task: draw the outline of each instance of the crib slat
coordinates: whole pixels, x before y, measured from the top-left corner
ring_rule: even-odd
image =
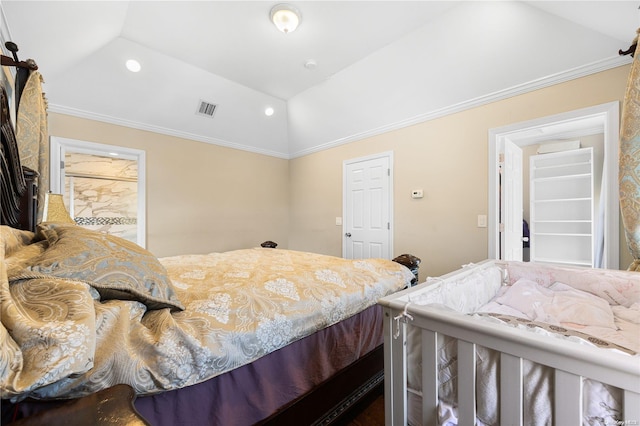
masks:
[[[422,390],[423,394],[422,401],[422,425],[438,425],[438,381],[437,348],[437,333],[430,330],[423,330],[422,331]]]
[[[522,358],[511,355],[505,353],[501,353],[500,364],[500,420],[501,424],[518,426],[523,426],[523,389]]]
[[[561,370],[555,370],[554,409],[554,423],[559,426],[568,425],[578,425],[582,423],[583,390],[581,377]]]
[[[406,327],[404,323],[398,323],[394,318],[393,311],[385,308],[385,320],[384,324],[385,328],[384,348],[385,354],[384,362],[385,376],[384,380],[385,392],[385,424],[391,426],[405,426],[407,423],[407,387],[406,382],[407,373],[406,366]]]
[[[476,403],[475,405],[476,391],[475,381],[476,373],[476,344],[460,340],[458,340],[458,405],[459,425],[474,425],[476,418]]]
[[[625,389],[623,399],[623,420],[627,421],[627,424],[634,424],[630,422],[635,420],[637,425],[640,420],[640,394],[627,390]]]

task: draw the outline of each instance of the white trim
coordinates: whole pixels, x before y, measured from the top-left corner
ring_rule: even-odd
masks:
[[[0,3],[0,39],[2,39],[2,50],[6,49],[5,48],[4,43],[8,41],[12,41],[10,27],[8,22],[3,8],[1,2]]]
[[[107,123],[160,134],[211,144],[255,153],[285,159],[289,159],[288,154],[235,143],[216,138],[208,137],[191,133],[124,119],[119,118],[55,104],[49,104],[48,111],[50,112],[68,115]]]
[[[383,158],[389,158],[389,225],[390,229],[389,238],[389,259],[394,259],[394,192],[394,159],[393,150],[379,153],[361,157],[345,160],[343,160],[343,187],[342,191],[343,195],[342,200],[342,210],[343,224],[341,236],[342,242],[342,257],[345,257],[346,247],[346,242],[344,235],[346,231],[344,219],[346,216],[347,176],[346,170],[348,165],[360,162]]]
[[[554,123],[576,121],[591,117],[601,117],[604,130],[604,143],[605,171],[607,186],[604,192],[605,202],[605,215],[604,224],[605,228],[604,267],[610,269],[619,269],[619,201],[618,178],[619,100],[608,103],[513,124],[499,128],[489,129],[488,138],[488,259],[500,259],[499,246],[499,199],[497,195],[499,170],[498,163],[501,142],[513,134],[526,129],[530,130],[534,128],[547,126]]]
[[[604,71],[631,63],[632,59],[626,56],[615,56],[551,75],[475,98],[435,110],[423,113],[413,117],[323,143],[314,147],[294,152],[281,152],[244,145],[219,139],[124,119],[49,103],[48,111],[55,113],[59,113],[152,132],[246,151],[284,159],[293,159],[339,146],[355,141],[389,132],[494,102],[600,72]]]
[[[146,154],[144,150],[130,148],[110,145],[52,136],[50,136],[50,192],[63,194],[64,186],[61,184],[62,178],[60,171],[61,154],[62,148],[70,148],[75,152],[110,156],[109,154],[114,152],[118,153],[118,158],[123,158],[137,161],[138,165],[137,193],[138,197],[137,213],[137,244],[146,249]]]
[[[616,56],[548,76],[472,99],[448,106],[410,118],[338,139],[290,154],[290,158],[297,158],[359,140],[435,119],[519,95],[523,94],[568,81],[611,69],[631,63],[632,59],[622,56]]]

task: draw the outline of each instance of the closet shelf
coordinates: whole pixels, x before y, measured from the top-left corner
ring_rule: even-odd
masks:
[[[530,259],[534,262],[591,266],[593,258],[594,218],[593,148],[589,147],[566,151],[530,156],[530,219],[529,223],[530,239]]]
[[[556,232],[552,233],[548,232],[533,232],[532,234],[536,236],[552,236],[573,237],[587,237],[591,238],[593,234],[589,233],[564,233]]]
[[[535,200],[534,203],[553,203],[561,202],[582,201],[586,201],[591,202],[591,198],[583,197],[579,198],[565,198],[551,199]]]
[[[532,178],[532,182],[538,183],[540,182],[557,181],[571,179],[590,179],[592,175],[591,173],[581,173],[579,174],[571,174],[556,176],[544,177]]]
[[[545,165],[541,166],[537,164],[536,169],[537,170],[562,169],[568,166],[590,166],[592,162],[588,161],[583,161],[585,162],[570,162],[558,164],[549,165]]]
[[[531,222],[533,223],[590,223],[593,221],[590,219],[548,219],[546,220],[537,220]]]

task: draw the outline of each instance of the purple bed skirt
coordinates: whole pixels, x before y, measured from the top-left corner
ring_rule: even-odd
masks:
[[[375,305],[352,317],[290,344],[253,362],[199,384],[150,396],[141,396],[136,399],[135,406],[139,413],[154,426],[172,426],[176,425],[193,426],[211,425],[238,426],[251,425],[268,417],[290,402],[307,393],[314,387],[382,344],[383,336],[382,307]]]
[[[254,362],[193,386],[149,396],[141,396],[136,399],[135,406],[139,413],[154,426],[201,426],[205,425],[238,426],[251,425],[263,420],[377,347],[383,342],[382,307],[375,305],[352,317],[297,341]]]
[[[343,321],[290,344],[251,363],[201,383],[184,388],[146,396],[138,396],[134,403],[138,412],[153,426],[239,426],[252,425],[269,417],[376,348],[383,343],[382,306],[375,305]],[[2,425],[60,405],[66,401],[46,401],[26,400],[16,404],[2,400]]]

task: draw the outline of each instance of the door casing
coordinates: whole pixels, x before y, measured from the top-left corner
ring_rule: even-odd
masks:
[[[488,259],[501,259],[500,247],[499,202],[499,157],[505,139],[509,139],[522,146],[534,143],[541,140],[548,140],[554,137],[553,131],[562,128],[573,128],[574,134],[598,128],[604,135],[604,157],[606,171],[603,175],[603,195],[605,199],[603,267],[610,269],[619,269],[619,206],[618,175],[619,101],[607,103],[523,122],[489,130],[488,141],[488,250]],[[565,132],[561,136],[568,136]],[[535,135],[529,137],[522,135]]]

